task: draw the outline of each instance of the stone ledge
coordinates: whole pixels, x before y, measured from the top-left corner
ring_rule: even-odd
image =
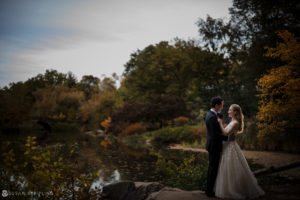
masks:
[[[176,188],[167,187],[157,182],[141,182],[124,181],[108,185],[103,188],[102,200],[184,200],[204,200],[209,199],[204,192],[199,190],[193,191],[187,191]]]

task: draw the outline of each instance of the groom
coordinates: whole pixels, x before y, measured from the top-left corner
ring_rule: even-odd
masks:
[[[221,116],[219,113],[223,110],[224,101],[221,97],[217,96],[218,97],[213,97],[211,101],[211,108],[209,112],[207,114],[205,118],[205,122],[207,131],[207,137],[206,150],[208,151],[209,155],[209,164],[207,178],[207,184],[206,195],[209,197],[213,197],[215,196],[214,191],[213,191],[218,171],[219,162],[222,150],[222,142],[223,140],[227,141],[228,140],[228,136],[226,136],[222,135],[222,132],[219,124],[217,118]]]

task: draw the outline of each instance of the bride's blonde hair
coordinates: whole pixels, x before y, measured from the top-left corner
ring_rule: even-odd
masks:
[[[244,130],[244,114],[243,116],[242,110],[240,106],[236,104],[232,104],[231,106],[233,110],[234,112],[235,110],[235,114],[234,116],[236,120],[237,120],[239,124],[238,128],[238,132],[236,133],[240,133],[239,134],[243,132]]]

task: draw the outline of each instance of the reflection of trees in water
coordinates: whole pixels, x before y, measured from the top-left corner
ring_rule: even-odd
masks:
[[[116,145],[111,145],[106,148],[102,148],[99,153],[103,162],[102,171],[103,169],[104,176],[108,177],[117,169],[120,174],[122,180],[133,180],[146,181],[144,180],[150,181],[150,180],[154,181],[156,176],[155,172],[155,168],[157,157],[149,154],[150,153],[145,150],[138,149],[138,150],[128,147],[123,144],[118,144]]]
[[[100,187],[101,190],[105,185],[108,185],[117,182],[121,180],[121,177],[119,171],[116,169],[112,171],[114,172],[110,173],[106,172],[108,171],[102,170],[101,169],[97,172],[101,175],[92,183],[91,188]]]
[[[110,182],[115,180],[114,175],[117,171],[120,175],[119,180],[146,181],[159,181],[162,175],[156,172],[156,164],[158,157],[163,158],[167,160],[172,160],[174,163],[179,164],[185,159],[183,158],[188,158],[193,155],[195,156],[195,162],[200,164],[207,161],[207,156],[208,155],[204,154],[186,151],[165,149],[160,149],[152,148],[152,150],[144,149],[135,149],[127,146],[121,143],[110,145],[106,148],[102,148],[99,152],[103,165],[100,167],[101,171],[102,180],[106,182]]]

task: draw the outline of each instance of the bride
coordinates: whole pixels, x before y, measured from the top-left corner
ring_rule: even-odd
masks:
[[[251,171],[243,154],[238,144],[234,141],[223,141],[223,148],[219,166],[218,173],[216,180],[216,183],[214,188],[216,196],[220,198],[240,199],[251,198],[255,198],[261,196],[265,194],[258,184],[256,179]],[[244,123],[243,118],[243,114],[240,106],[236,104],[232,104],[229,109],[228,114],[232,121],[224,128],[222,119],[218,119],[222,131],[224,135],[237,134],[243,132]]]

